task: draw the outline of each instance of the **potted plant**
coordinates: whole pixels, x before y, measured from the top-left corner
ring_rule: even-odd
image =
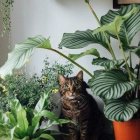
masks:
[[[121,134],[118,134],[122,137],[120,139],[116,133],[115,134],[116,140],[139,140],[140,134],[136,134],[140,128],[140,117],[139,112],[140,108],[140,104],[139,85],[140,85],[139,74],[140,64],[132,65],[133,61],[131,55],[133,53],[140,57],[140,44],[135,46],[131,46],[131,42],[140,29],[140,6],[135,4],[127,6],[122,7],[120,10],[116,11],[111,10],[99,20],[94,10],[91,5],[89,0],[85,0],[98,22],[100,27],[94,30],[78,31],[74,33],[65,33],[60,44],[59,48],[65,47],[71,49],[79,49],[87,46],[94,43],[99,44],[108,51],[111,55],[113,59],[109,59],[104,57],[100,57],[100,53],[94,47],[79,54],[71,54],[67,56],[63,54],[59,51],[52,48],[49,40],[41,36],[33,37],[28,39],[22,43],[16,45],[14,49],[10,54],[8,60],[5,64],[0,70],[1,77],[3,77],[7,74],[12,72],[12,70],[21,67],[31,55],[32,50],[37,47],[46,49],[49,51],[53,51],[59,54],[73,63],[80,68],[90,76],[89,84],[92,90],[94,95],[98,96],[103,99],[104,103],[104,112],[106,117],[110,120],[114,121],[114,125],[121,123],[123,125],[137,121],[137,123],[129,127],[133,129],[132,126],[136,127],[137,130],[134,130],[134,134],[127,135],[130,131],[123,128],[122,132],[124,137],[123,139]],[[75,60],[86,55],[92,55],[97,57],[96,59],[94,58],[92,62],[93,65],[97,65],[103,68],[99,70],[94,72],[93,74],[82,66],[78,64]],[[118,59],[114,51],[111,43],[110,38],[113,38],[117,40],[119,49],[123,57],[122,59]],[[127,134],[125,135],[123,130],[126,130]]]
[[[140,65],[139,61],[134,67],[133,61],[131,55],[133,53],[140,57],[140,43],[135,45],[136,46],[131,46],[131,42],[140,29],[140,5],[131,5],[123,7],[117,11],[113,11],[111,10],[99,20],[90,4],[89,0],[86,0],[86,2],[90,8],[92,12],[96,18],[100,26],[96,29],[92,30],[81,31],[77,31],[74,33],[65,33],[60,44],[60,48],[65,47],[71,49],[77,49],[85,47],[89,44],[95,43],[99,44],[106,49],[111,55],[113,59],[109,59],[105,57],[100,57],[99,53],[96,49],[90,48],[92,49],[86,51],[79,54],[70,54],[69,57],[74,60],[78,59],[82,54],[86,54],[86,52],[91,52],[88,54],[96,55],[97,58],[93,59],[92,62],[93,65],[97,65],[103,68],[94,72],[94,76],[89,80],[89,84],[92,90],[94,95],[99,96],[104,102],[104,113],[106,117],[110,120],[114,121],[114,125],[115,135],[116,140],[140,140],[140,134],[139,132],[140,128],[140,89],[139,91],[140,82],[139,75]],[[118,45],[120,52],[122,55],[122,59],[117,59],[117,58],[110,40],[110,38],[114,38],[118,41]]]

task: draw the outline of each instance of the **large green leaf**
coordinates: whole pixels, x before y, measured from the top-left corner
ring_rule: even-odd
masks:
[[[105,58],[96,58],[95,60],[94,58],[92,64],[95,65],[102,66],[106,68],[104,69],[112,69],[116,68],[120,66],[124,63],[124,60],[123,59],[117,60],[112,60]]]
[[[100,55],[98,51],[96,51],[98,50],[93,48],[91,49],[90,49],[81,53],[77,54],[69,54],[69,58],[73,59],[71,60],[76,60],[80,58],[81,57],[88,55],[97,56],[95,57],[100,57]]]
[[[71,49],[79,49],[85,47],[90,44],[96,43],[101,45],[104,46],[109,52],[108,41],[110,41],[109,38],[108,34],[106,38],[103,33],[97,33],[96,35],[92,35],[93,30],[92,32],[92,30],[87,30],[85,31],[77,31],[74,33],[64,33],[62,40],[59,46],[59,48],[65,47]]]
[[[47,92],[42,95],[41,96],[35,107],[34,112],[34,117],[32,119],[32,127],[30,129],[31,132],[34,133],[35,133],[39,126],[39,122],[42,116],[44,116],[44,114],[42,113],[44,106],[45,102],[49,97],[50,91]]]
[[[56,120],[57,122],[58,118],[53,112],[47,110],[43,110],[40,114],[42,116],[46,117],[50,120]]]
[[[120,32],[122,24],[134,14],[138,12],[139,12],[137,8],[134,7],[132,10],[124,15],[120,16],[121,15],[116,15],[113,21],[98,28],[99,29],[94,30],[93,34],[96,34],[98,32],[102,32],[107,31],[113,35],[114,36],[118,36],[116,35]]]
[[[23,42],[19,44],[15,45],[15,46],[14,50],[10,53],[8,55],[8,59],[6,63],[0,68],[0,76],[3,77],[8,74],[11,74],[13,69],[17,69],[22,67],[29,59],[32,54],[33,50],[36,48],[51,48],[50,42],[49,39],[47,39],[41,36],[37,36],[35,37],[29,38]]]
[[[36,105],[34,111],[35,109],[35,113],[37,113],[37,114],[41,112],[43,109],[45,102],[50,96],[50,91],[46,91],[46,93],[42,94],[39,100]]]
[[[140,107],[140,100],[136,99],[132,101],[127,101],[123,99],[116,99],[118,100],[113,100],[107,101],[105,106],[104,109],[105,116],[110,120],[115,121],[127,121],[131,119],[138,110]]]
[[[17,135],[21,138],[24,138],[27,134],[28,125],[29,125],[26,114],[26,111],[21,105],[17,99],[13,99],[15,100],[11,101],[11,108],[12,110],[15,109],[15,112],[12,112],[16,115],[15,116],[17,123],[17,127],[15,124],[16,128],[15,126],[14,130],[16,134]],[[12,116],[7,115],[10,117]],[[12,121],[13,123],[13,118]]]
[[[129,16],[123,20],[124,21],[120,24],[117,23],[116,25],[118,26],[119,24],[119,36],[121,41],[124,48],[124,49],[128,49],[133,38],[138,31],[139,33],[140,27],[140,6],[133,4],[135,5],[124,6],[119,10],[118,11],[114,11],[110,10],[106,15],[101,17],[101,24],[106,26],[111,24],[116,20],[116,16],[119,17],[123,17],[127,15],[128,13],[132,12],[133,14],[130,16]],[[112,34],[112,36],[116,38],[116,35]],[[132,10],[136,11],[133,13]]]
[[[96,77],[95,79],[89,81],[91,82],[89,83],[92,90],[95,95],[99,96],[104,99],[114,99],[119,98],[124,95],[124,93],[135,88],[137,84],[137,81],[131,81],[131,83],[128,79],[128,75],[121,71],[117,70],[113,70],[111,71],[105,72]]]
[[[6,112],[6,116],[8,117],[10,125],[13,127],[17,125],[16,119],[12,113],[10,112]]]
[[[26,112],[25,109],[22,108],[21,110],[17,111],[17,123],[20,130],[21,131],[17,132],[18,134],[23,135],[24,138],[27,134],[28,125],[28,121],[26,116]]]
[[[41,138],[49,140],[55,140],[51,135],[47,134],[43,134],[39,137]]]

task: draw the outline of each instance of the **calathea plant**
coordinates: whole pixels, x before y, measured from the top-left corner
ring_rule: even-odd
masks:
[[[7,61],[3,67],[0,70],[1,77],[3,77],[7,74],[12,73],[12,69],[16,69],[21,67],[31,55],[32,51],[37,47],[46,49],[50,51],[54,51],[70,61],[80,68],[89,75],[91,76],[89,83],[94,95],[96,95],[103,99],[105,104],[104,108],[104,112],[106,117],[111,120],[122,121],[126,121],[138,116],[137,113],[140,108],[140,104],[139,87],[140,83],[139,76],[139,68],[140,64],[138,63],[136,67],[132,66],[132,61],[131,54],[133,53],[140,57],[140,44],[136,45],[135,47],[131,45],[132,40],[135,36],[140,30],[140,5],[131,5],[123,7],[117,11],[113,11],[111,10],[99,20],[90,3],[89,0],[86,0],[87,5],[88,5],[99,24],[99,28],[92,30],[81,31],[77,31],[74,33],[65,33],[60,44],[60,48],[65,47],[71,49],[79,49],[87,46],[90,44],[100,44],[100,46],[106,49],[111,55],[113,59],[109,59],[104,57],[100,57],[100,53],[94,47],[79,54],[71,54],[67,56],[63,54],[59,51],[52,48],[50,44],[49,40],[41,36],[33,37],[28,39],[22,43],[16,45],[13,51],[11,52]],[[92,64],[102,66],[102,69],[94,72],[93,74],[82,66],[78,64],[75,60],[86,55],[92,55],[98,57],[95,59],[93,59]],[[117,40],[119,45],[118,46],[123,57],[122,59],[117,59],[116,55],[114,51],[110,39],[113,38]],[[135,73],[137,70],[137,74]]]
[[[86,1],[92,12],[96,18],[100,26],[96,29],[92,30],[81,31],[77,31],[74,33],[65,33],[60,44],[60,48],[65,47],[71,49],[77,49],[85,47],[90,44],[96,43],[99,44],[107,50],[111,55],[113,59],[109,59],[104,57],[100,57],[99,52],[97,53],[97,50],[93,48],[84,52],[80,54],[70,54],[69,57],[74,60],[82,56],[80,55],[93,50],[98,54],[97,58],[92,60],[92,64],[95,65],[102,66],[102,69],[94,72],[94,76],[89,80],[89,84],[93,92],[93,94],[102,98],[105,104],[104,109],[105,116],[110,120],[123,121],[127,121],[136,116],[136,114],[140,108],[140,92],[139,87],[140,83],[139,76],[139,70],[140,66],[139,62],[136,66],[132,67],[132,62],[131,53],[135,53],[139,59],[140,55],[140,43],[134,47],[131,46],[132,39],[135,37],[136,33],[138,33],[140,29],[140,5],[131,5],[123,7],[119,11],[114,11],[110,10],[106,15],[102,16],[100,21],[97,17],[96,14],[92,8],[89,1]],[[118,46],[123,58],[118,60],[114,51],[111,43],[110,38],[115,38],[118,42]]]

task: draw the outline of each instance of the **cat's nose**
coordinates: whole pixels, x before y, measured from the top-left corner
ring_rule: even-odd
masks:
[[[74,92],[73,91],[72,96],[75,96],[77,94]]]
[[[69,96],[72,96],[74,94],[71,92],[69,92]]]

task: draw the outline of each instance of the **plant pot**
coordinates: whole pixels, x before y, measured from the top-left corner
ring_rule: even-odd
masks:
[[[116,140],[140,140],[140,119],[133,119],[135,120],[131,120],[126,122],[113,122],[114,129],[115,139]]]

